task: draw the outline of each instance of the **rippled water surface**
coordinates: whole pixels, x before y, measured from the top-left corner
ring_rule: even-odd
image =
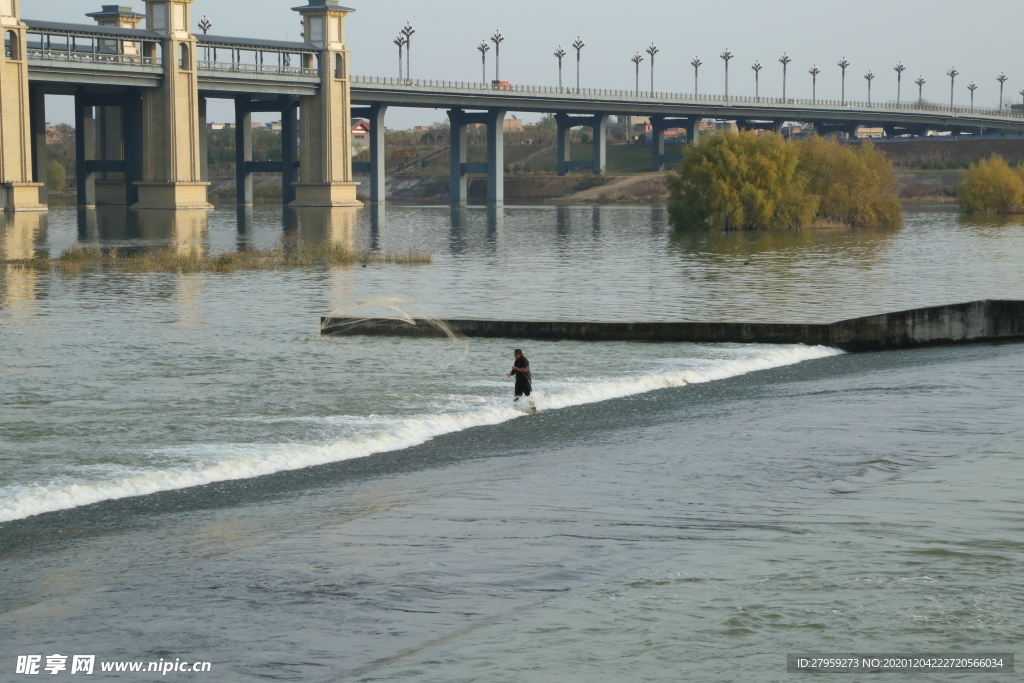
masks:
[[[673,234],[661,208],[487,208],[391,207],[356,212],[155,214],[54,209],[47,218],[14,215],[0,229],[4,258],[58,253],[76,243],[122,249],[199,248],[212,252],[330,239],[362,249],[429,249],[434,264],[198,274],[58,273],[3,267],[0,276],[0,672],[11,673],[17,654],[84,653],[107,660],[210,659],[215,680],[517,681],[786,680],[785,653],[799,651],[1012,651],[1024,635],[1017,567],[1024,558],[1022,347],[1011,344],[854,355],[796,346],[318,338],[319,315],[380,311],[385,300],[411,312],[484,317],[825,321],[915,306],[985,298],[1024,298],[1024,224],[962,218],[945,208],[914,209],[899,230]],[[533,365],[540,413],[529,417],[511,408],[507,372],[512,347],[523,346]]]

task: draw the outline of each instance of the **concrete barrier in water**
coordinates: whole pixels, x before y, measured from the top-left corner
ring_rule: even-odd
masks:
[[[824,345],[851,351],[866,351],[1015,339],[1024,339],[1024,300],[983,300],[972,302],[924,308],[857,318],[824,324],[632,321],[626,322],[502,320],[461,318],[439,320],[341,317],[321,318],[321,333],[325,335],[360,335],[426,337],[447,336],[438,322],[456,334],[468,337],[551,340],[721,343],[725,342]]]

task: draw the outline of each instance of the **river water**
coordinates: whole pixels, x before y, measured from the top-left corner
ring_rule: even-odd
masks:
[[[209,216],[53,209],[48,217],[10,216],[0,231],[4,258],[51,254],[77,243],[131,250],[168,246],[219,251],[330,238],[358,248],[430,250],[435,263],[207,274],[41,273],[4,267],[0,290],[0,671],[12,678],[17,655],[95,654],[100,661],[211,660],[213,680],[382,681],[786,681],[786,652],[1011,652],[1024,635],[1018,567],[1024,555],[1022,346],[1003,344],[854,355],[800,346],[318,338],[319,315],[394,312],[478,317],[824,321],[903,308],[985,298],[1024,298],[1024,223],[965,219],[943,207],[912,209],[898,230],[674,234],[661,207],[388,208],[350,212],[215,211]],[[539,414],[528,417],[512,409],[507,371],[516,345],[532,359]]]

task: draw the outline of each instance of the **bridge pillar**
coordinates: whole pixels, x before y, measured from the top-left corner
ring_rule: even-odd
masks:
[[[43,184],[34,181],[32,157],[31,115],[27,47],[27,26],[20,19],[20,0],[3,0],[0,4],[0,31],[4,36],[7,49],[0,53],[0,98],[3,104],[0,110],[0,202],[7,211],[46,210],[46,206],[40,201]]]
[[[386,199],[386,166],[385,159],[386,145],[385,134],[386,130],[384,123],[387,105],[375,103],[368,107],[352,110],[352,118],[362,118],[368,120],[370,143],[370,159],[368,164],[360,163],[353,163],[353,171],[364,171],[369,173],[370,190],[370,202],[376,204],[384,203]]]
[[[291,97],[281,96],[282,112],[282,198],[285,205],[295,202],[298,196],[297,183],[299,179],[300,163],[299,147],[300,143],[300,130],[298,122],[299,102]]]
[[[46,119],[45,92],[37,86],[30,88],[31,139],[32,167],[32,178],[34,182],[45,184],[40,189],[40,203],[46,203],[48,189],[45,185],[47,181],[48,158],[46,138]]]
[[[779,119],[775,119],[773,122],[773,127],[772,129],[775,134],[779,134],[781,135],[784,124],[784,120]]]
[[[702,117],[698,116],[691,116],[686,119],[687,140],[689,145],[696,145],[699,141],[699,134],[700,130],[699,127]]]
[[[487,111],[487,172],[488,202],[494,204],[503,203],[504,197],[504,118],[507,111],[496,109]]]
[[[665,128],[664,124],[665,116],[651,116],[650,120],[652,127],[652,171],[657,172],[663,171],[665,163],[664,158],[665,147],[664,138]]]
[[[560,176],[565,176],[569,174],[568,164],[571,159],[570,139],[572,124],[572,120],[566,112],[560,112],[555,114],[557,129],[557,156],[556,160],[557,174]]]
[[[203,181],[200,161],[197,55],[197,39],[190,33],[192,0],[144,0],[146,4],[146,23],[149,30],[163,35],[162,50],[164,77],[162,87],[145,89],[142,95],[143,119],[145,125],[143,152],[144,158],[143,179],[135,183],[138,188],[138,201],[134,207],[141,209],[212,209],[207,199],[208,182]]]
[[[89,162],[95,160],[96,150],[94,108],[88,101],[87,96],[84,92],[80,92],[75,95],[76,183],[77,204],[81,207],[91,207],[96,205],[95,177],[89,166]]]
[[[356,196],[357,185],[352,178],[351,131],[351,101],[349,67],[349,52],[344,39],[344,20],[351,9],[337,5],[339,0],[309,0],[309,4],[294,9],[302,15],[305,41],[319,49],[320,88],[316,96],[300,98],[301,117],[300,182],[292,184],[295,190],[294,206],[362,206]]]
[[[594,175],[603,175],[606,167],[606,129],[609,115],[604,113],[599,113],[594,115],[592,121],[593,143],[593,171]]]
[[[235,124],[236,170],[236,204],[244,206],[253,204],[253,192],[252,173],[248,163],[252,161],[252,142],[251,109],[248,105],[251,99],[249,96],[237,96],[235,100]]]
[[[199,125],[199,150],[200,172],[200,179],[205,182],[209,180],[208,145],[207,108],[207,98],[203,97],[198,99],[199,107],[198,113]]]
[[[450,126],[450,200],[453,205],[465,205],[467,201],[468,182],[464,172],[467,156],[467,132],[464,120],[465,114],[464,110],[449,110],[448,115]]]

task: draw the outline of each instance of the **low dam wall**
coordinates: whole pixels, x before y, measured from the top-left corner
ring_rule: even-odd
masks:
[[[321,333],[325,335],[362,335],[428,337],[446,336],[445,327],[455,334],[470,337],[553,340],[723,343],[727,342],[823,345],[851,351],[867,351],[1024,338],[1024,300],[983,300],[972,302],[924,308],[857,318],[825,324],[636,321],[632,322],[550,321],[504,320],[462,318],[436,320],[341,317],[321,318]]]

